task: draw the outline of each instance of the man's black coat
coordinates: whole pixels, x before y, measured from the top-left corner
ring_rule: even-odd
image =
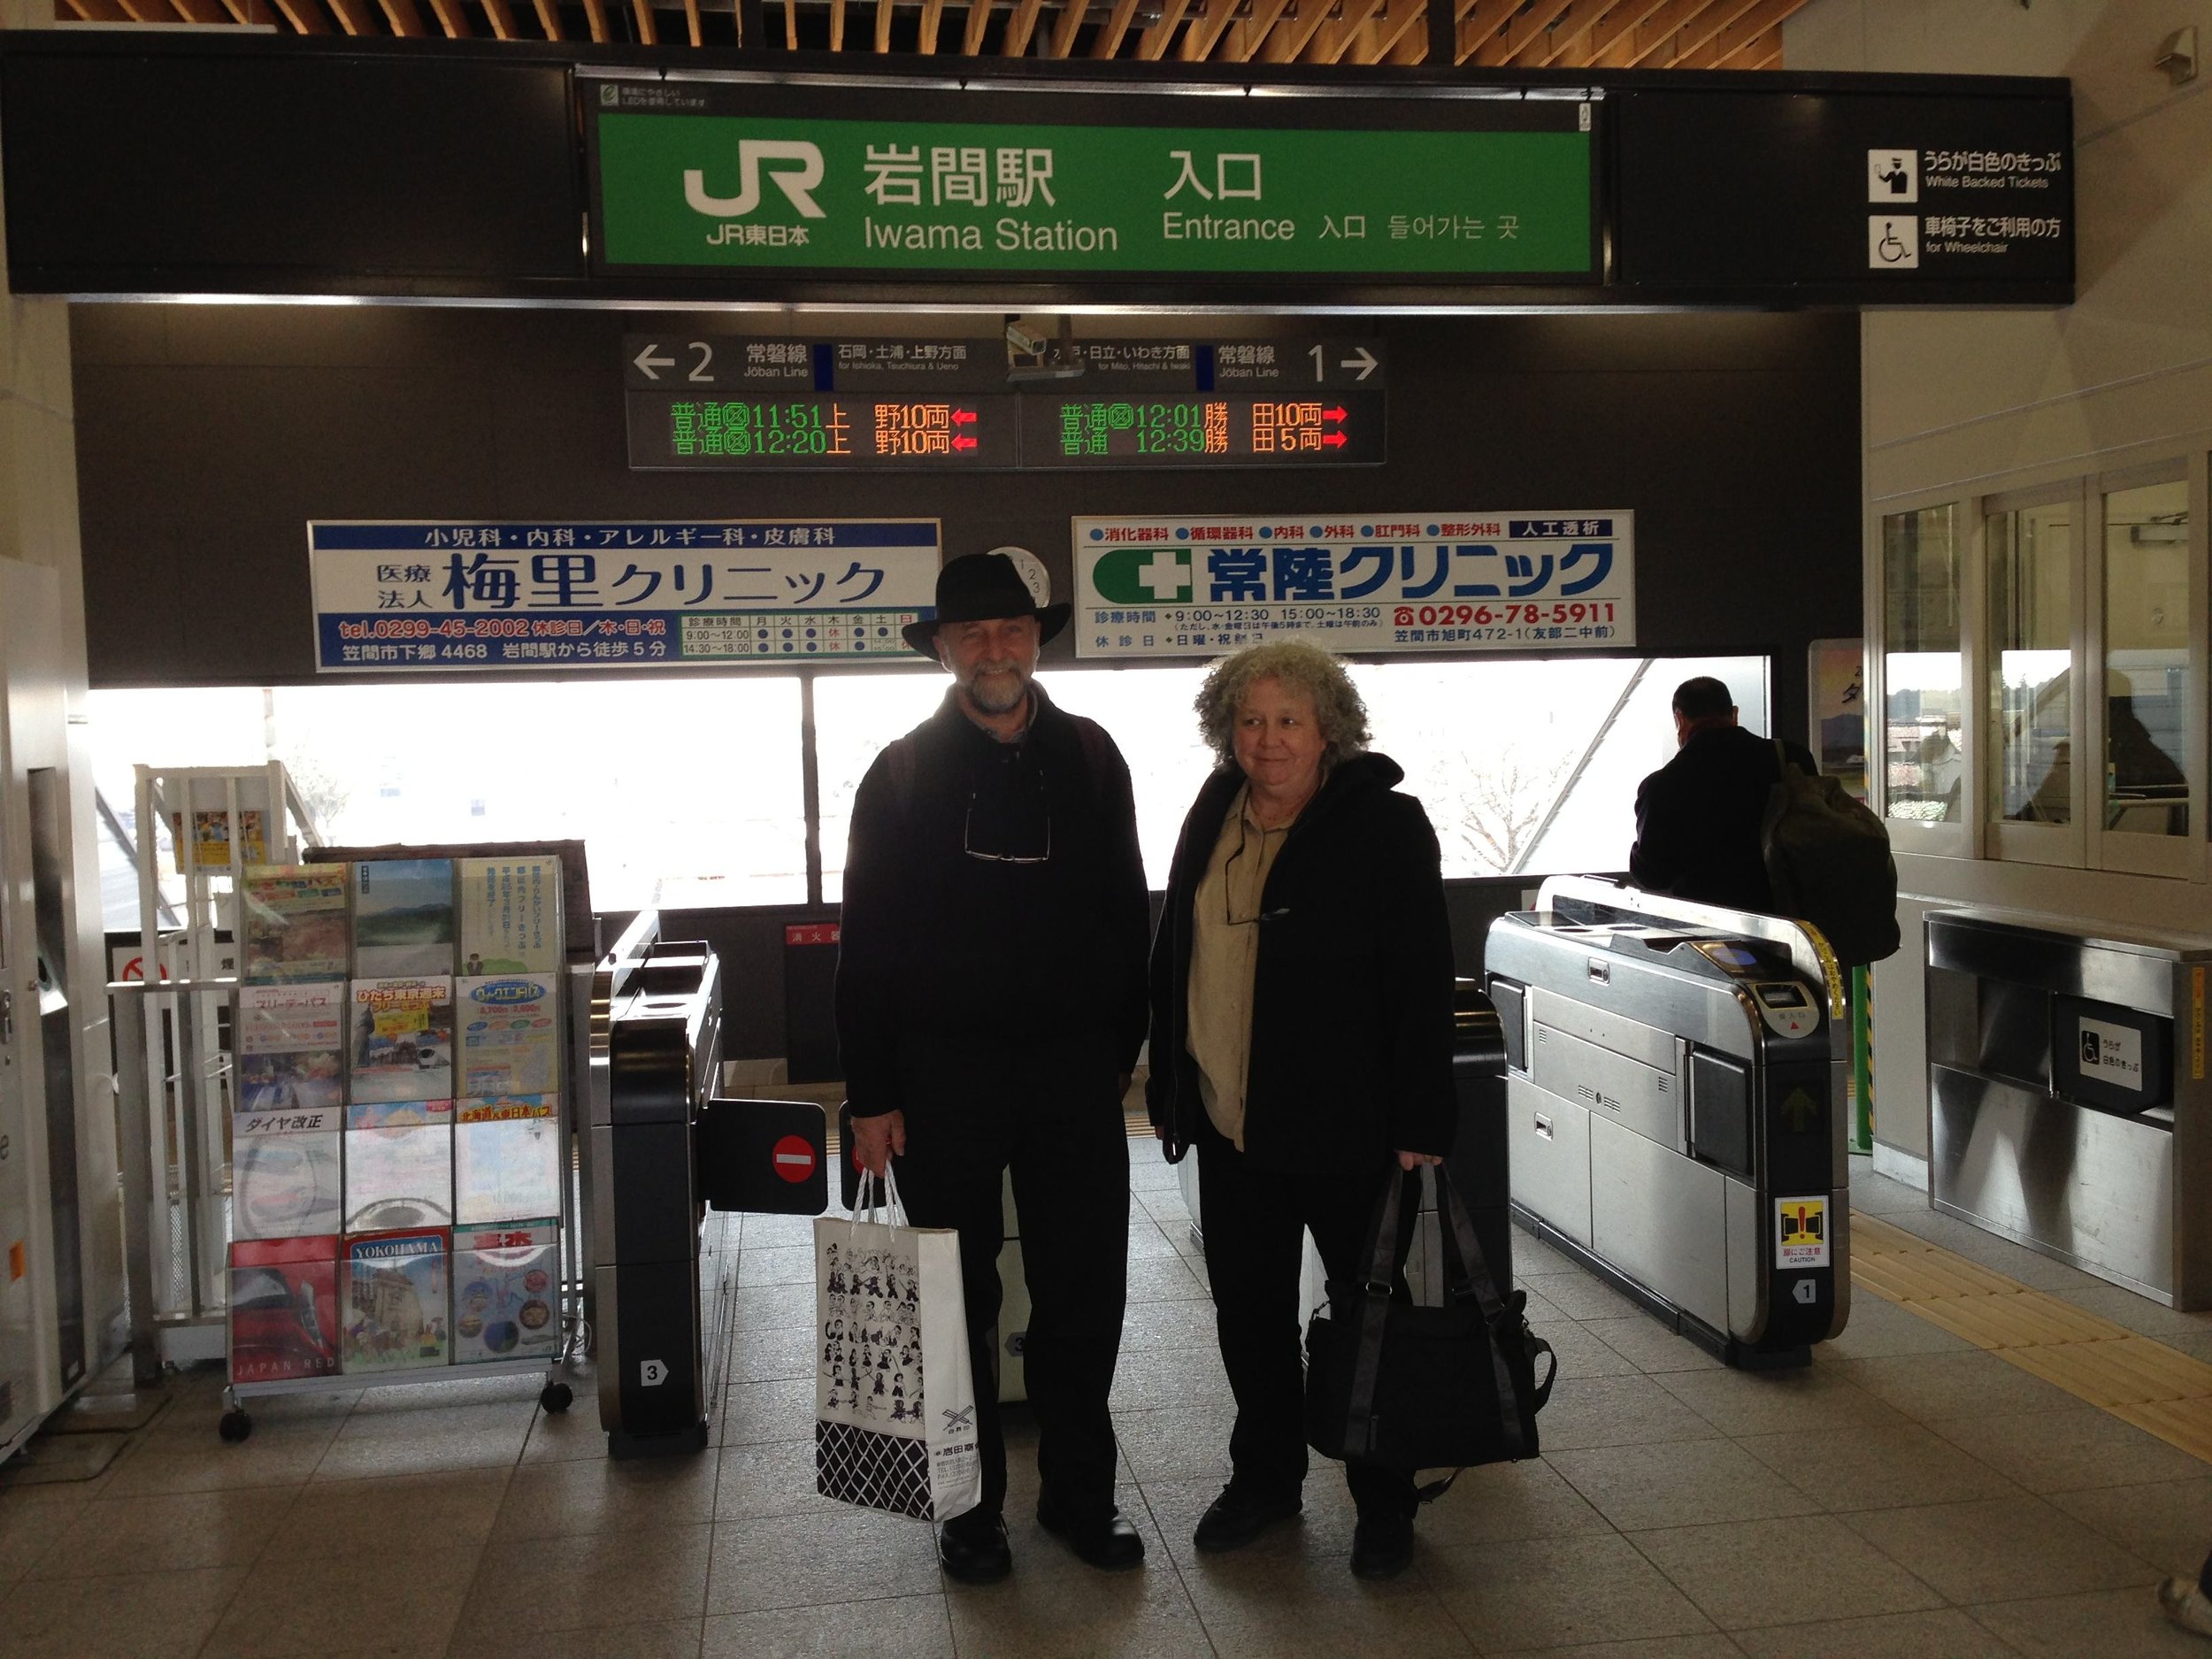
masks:
[[[1700,902],[1770,915],[1775,904],[1761,845],[1761,830],[1770,792],[1781,775],[1774,741],[1737,726],[1717,726],[1694,731],[1670,763],[1641,781],[1636,801],[1637,837],[1630,856],[1630,875],[1639,887]],[[1818,767],[1801,745],[1784,743],[1793,763],[1815,777]]]

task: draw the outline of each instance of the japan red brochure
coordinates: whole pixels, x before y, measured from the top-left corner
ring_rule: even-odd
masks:
[[[344,1244],[346,1312],[342,1369],[349,1373],[442,1365],[448,1362],[449,1322],[449,1232],[442,1228],[407,1230],[348,1237]]]
[[[365,861],[352,865],[353,972],[357,979],[451,975],[455,966],[454,868],[450,859]]]
[[[358,1102],[348,1108],[345,1137],[345,1231],[350,1233],[446,1225],[453,1219],[452,1102]]]
[[[329,1106],[241,1111],[233,1117],[232,1232],[237,1240],[268,1240],[338,1233],[342,1225],[341,1147],[342,1108]]]
[[[241,897],[245,946],[243,980],[250,985],[343,980],[350,972],[347,865],[336,864],[316,865],[256,865],[247,869]]]
[[[449,1099],[453,1096],[454,1009],[451,978],[432,975],[359,979],[350,981],[351,1025],[349,1100],[354,1103]]]
[[[483,857],[456,862],[456,890],[457,895],[459,972],[471,978],[514,974],[551,975],[560,967],[563,954],[561,869],[557,859]]]
[[[557,1097],[550,1093],[461,1100],[456,1102],[454,1135],[455,1215],[459,1225],[485,1225],[557,1214],[560,1210],[561,1143]]]
[[[231,1378],[234,1383],[257,1383],[333,1375],[340,1371],[343,1317],[337,1289],[341,1240],[334,1233],[312,1236],[234,1242],[230,1247],[230,1315]]]
[[[334,1108],[342,1104],[347,1008],[347,984],[342,979],[311,983],[244,984],[238,990],[237,1047],[240,1107],[250,1111],[280,1111]]]
[[[557,1221],[547,1218],[513,1223],[497,1228],[457,1228],[454,1233],[453,1284],[454,1326],[452,1357],[456,1363],[554,1357],[561,1342],[558,1312],[559,1232]]]

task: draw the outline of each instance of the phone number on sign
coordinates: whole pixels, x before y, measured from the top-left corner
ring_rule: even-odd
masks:
[[[419,618],[380,618],[370,622],[338,624],[338,637],[346,640],[398,640],[438,638],[454,640],[577,638],[615,634],[634,637],[659,636],[666,634],[666,621],[658,618],[612,618],[590,620],[575,618],[537,618],[505,616],[487,618],[433,620]]]
[[[1611,602],[1573,602],[1542,604],[1397,606],[1394,613],[1394,627],[1469,626],[1606,623],[1615,619],[1615,604]]]

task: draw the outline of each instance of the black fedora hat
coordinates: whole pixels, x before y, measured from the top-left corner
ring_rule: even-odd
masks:
[[[935,637],[941,624],[1033,616],[1040,622],[1041,641],[1051,640],[1068,622],[1072,606],[1066,603],[1040,604],[1008,551],[995,550],[962,556],[943,565],[937,579],[934,618],[905,626],[902,634],[912,649],[934,660],[937,656]]]

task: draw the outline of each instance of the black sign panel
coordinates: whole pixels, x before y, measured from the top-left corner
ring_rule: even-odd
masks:
[[[754,396],[632,391],[626,394],[630,467],[634,470],[707,469],[743,471],[1010,469],[1018,464],[1015,400],[1005,396],[879,397],[813,393]]]
[[[1142,467],[1187,469],[1380,463],[1384,458],[1384,396],[1371,393],[1321,397],[1256,397],[1228,395],[1119,398],[1083,396],[1022,398],[1021,452],[1025,468]]]

